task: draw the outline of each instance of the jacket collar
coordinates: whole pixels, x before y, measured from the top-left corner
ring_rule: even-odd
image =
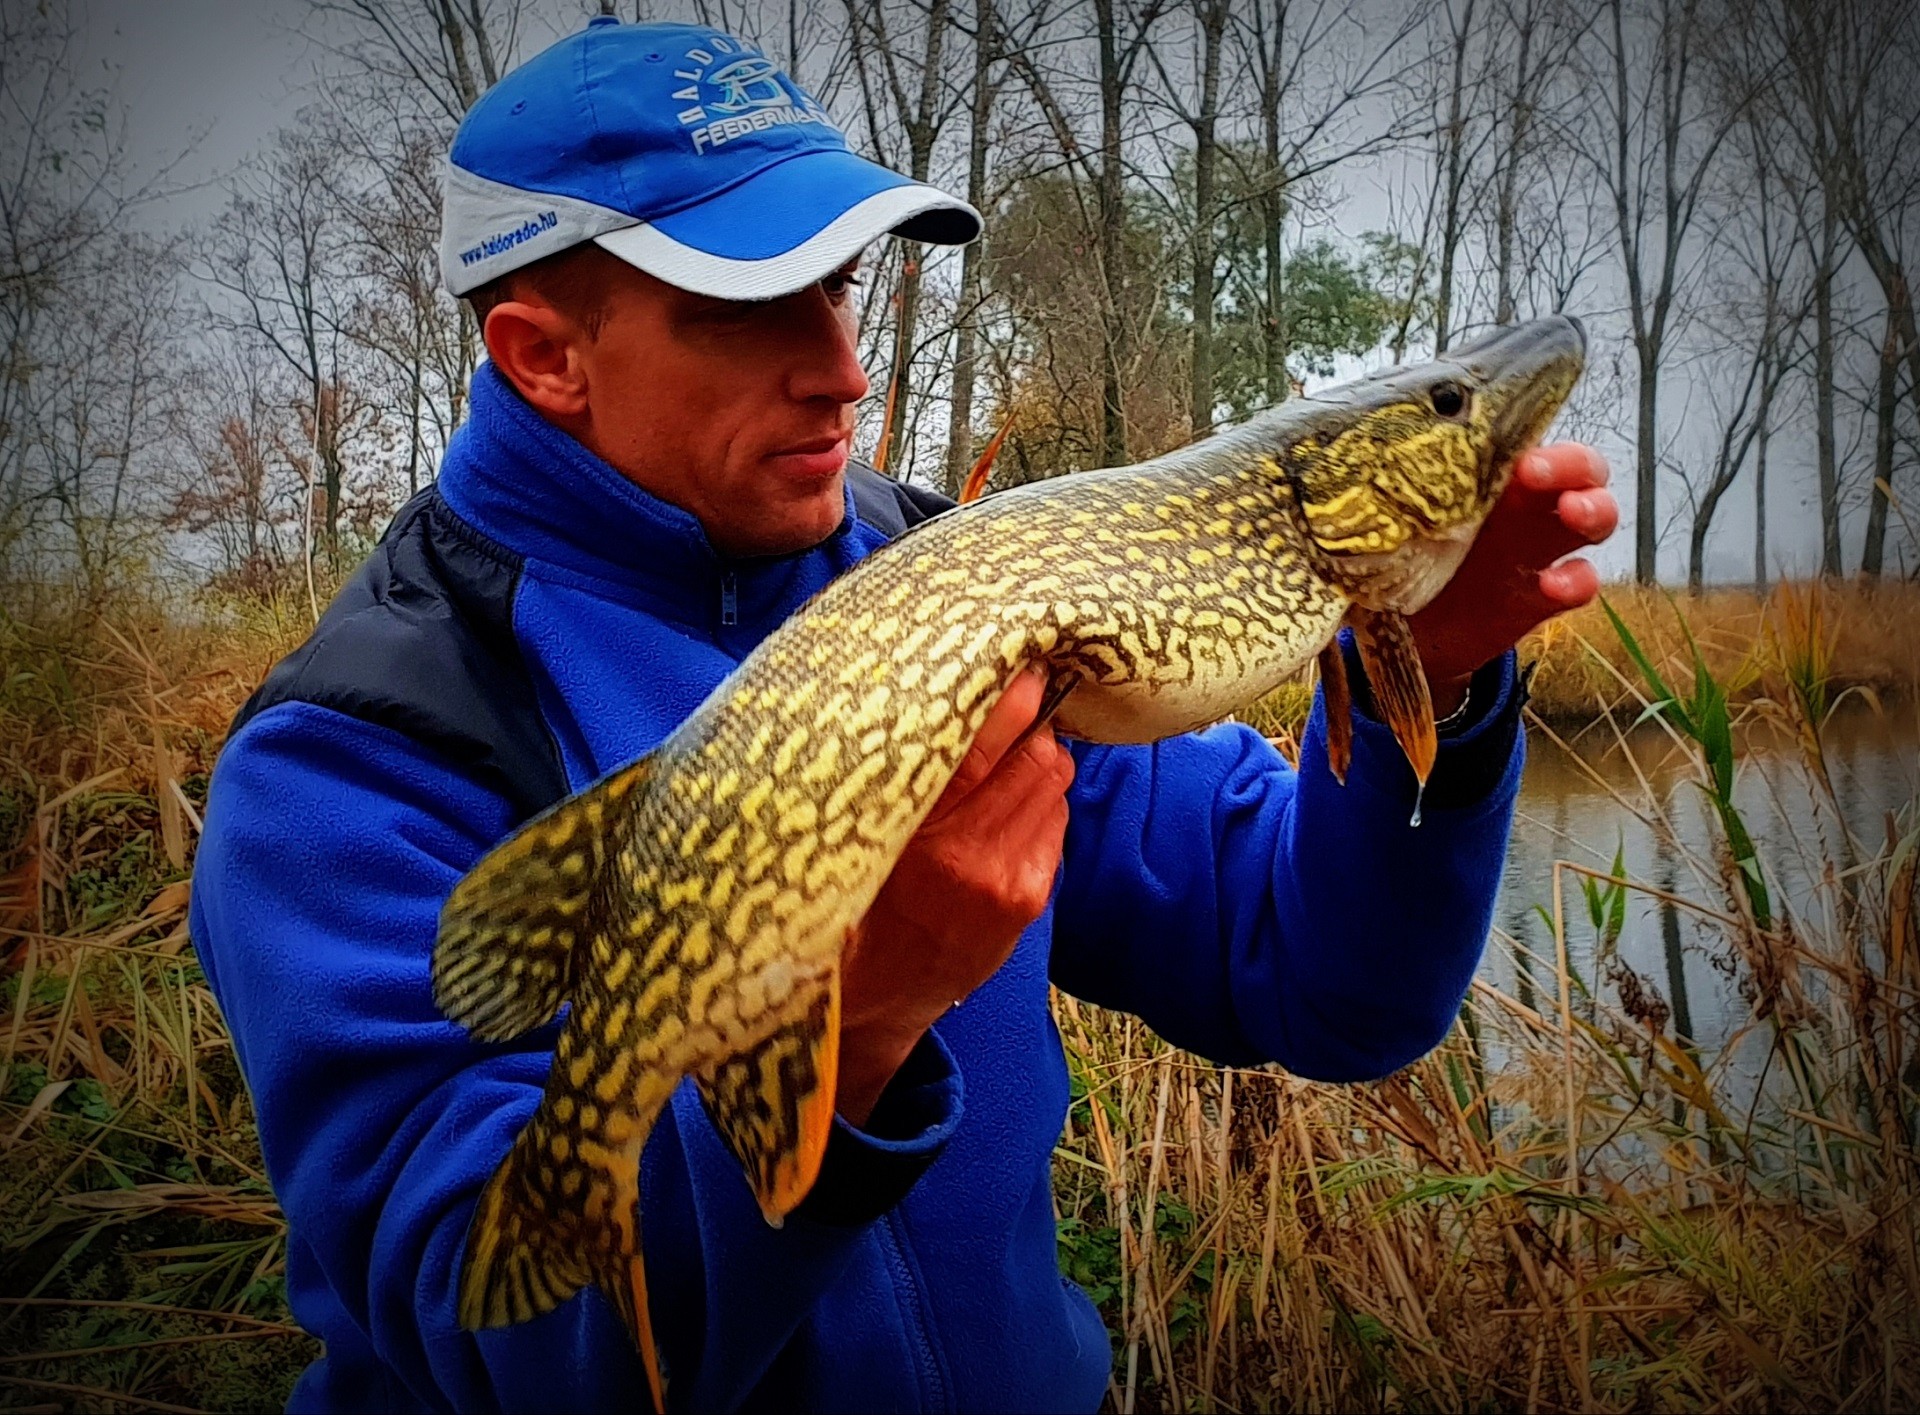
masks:
[[[723,588],[747,610],[778,600],[797,563],[846,537],[855,520],[850,488],[842,523],[823,545],[786,557],[731,559],[714,548],[694,515],[643,490],[570,436],[543,420],[487,361],[473,375],[468,419],[451,438],[440,472],[439,491],[457,515],[503,546],[569,578],[584,577],[602,588],[635,595],[687,622],[704,626],[713,619]]]

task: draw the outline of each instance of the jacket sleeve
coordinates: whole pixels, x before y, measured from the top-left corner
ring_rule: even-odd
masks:
[[[460,1330],[453,1315],[466,1229],[478,1192],[540,1100],[558,1024],[503,1044],[481,1045],[437,1012],[428,971],[439,909],[456,881],[513,823],[507,806],[398,733],[303,703],[264,711],[230,742],[217,767],[195,876],[192,935],[227,1019],[255,1105],[268,1170],[300,1250],[320,1269],[316,1279],[289,1273],[295,1309],[324,1340],[370,1353],[409,1393],[400,1404],[463,1409],[646,1408],[646,1383],[629,1337],[598,1292],[585,1292],[526,1325],[475,1334]],[[779,1231],[770,1230],[690,1086],[679,1089],[643,1154],[641,1227],[655,1324],[673,1406],[704,1408],[738,1404],[849,1257],[865,1222],[893,1205],[939,1152],[957,1121],[962,1100],[950,1054],[930,1038],[895,1078],[864,1133],[838,1123],[814,1197]]]
[[[1488,934],[1525,751],[1517,719],[1523,692],[1510,654],[1476,675],[1470,700],[1471,725],[1444,737],[1417,827],[1414,778],[1389,730],[1371,717],[1356,660],[1348,659],[1357,699],[1352,766],[1342,788],[1326,764],[1324,703],[1316,699],[1295,772],[1256,731],[1232,724],[1144,748],[1081,748],[1056,907],[1052,974],[1057,985],[1081,998],[1137,1014],[1169,1041],[1231,1065],[1277,1061],[1304,1077],[1340,1082],[1389,1075],[1438,1044],[1456,1016]]]

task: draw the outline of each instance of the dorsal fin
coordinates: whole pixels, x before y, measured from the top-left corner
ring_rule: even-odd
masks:
[[[435,1002],[446,1015],[484,1041],[506,1040],[552,1019],[569,993],[575,951],[594,926],[593,895],[613,842],[621,808],[650,773],[650,759],[643,758],[536,817],[483,858],[456,886],[442,911],[432,967]]]

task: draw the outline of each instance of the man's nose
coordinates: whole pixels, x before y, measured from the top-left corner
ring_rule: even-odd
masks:
[[[825,399],[842,404],[853,404],[868,395],[871,385],[858,357],[856,328],[818,285],[794,298],[801,314],[793,333],[796,362],[790,380],[790,394],[798,401]]]

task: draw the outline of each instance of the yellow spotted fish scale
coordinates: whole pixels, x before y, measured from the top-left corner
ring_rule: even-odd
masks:
[[[1432,758],[1432,708],[1404,620],[1444,584],[1506,480],[1513,456],[1539,436],[1579,374],[1584,340],[1575,322],[1559,319],[1502,332],[1428,367],[1398,370],[1277,411],[1157,462],[1033,484],[942,515],[868,557],[776,629],[656,751],[530,822],[462,879],[446,905],[432,967],[437,1003],[481,1040],[503,1040],[545,1022],[571,1001],[541,1104],[481,1196],[470,1228],[458,1315],[471,1328],[527,1320],[596,1283],[628,1320],[661,1403],[637,1227],[639,1153],[662,1105],[691,1076],[769,1221],[778,1223],[812,1187],[831,1126],[836,1085],[841,951],[1009,683],[1035,663],[1048,673],[1047,708],[1061,732],[1097,742],[1146,742],[1203,725],[1268,690],[1316,654],[1328,670],[1341,661],[1327,646],[1343,619],[1354,623],[1376,700],[1423,778]],[[1336,770],[1345,768],[1344,710],[1329,714]]]

